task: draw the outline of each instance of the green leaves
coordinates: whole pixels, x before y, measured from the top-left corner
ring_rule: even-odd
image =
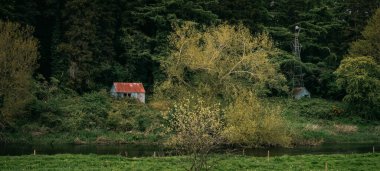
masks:
[[[361,56],[357,57],[351,57],[344,59],[339,67],[336,72],[335,72],[338,78],[337,80],[337,84],[346,90],[347,95],[345,96],[343,100],[351,104],[355,111],[359,112],[368,116],[374,117],[378,117],[380,106],[380,66],[376,63],[374,59],[370,57]]]

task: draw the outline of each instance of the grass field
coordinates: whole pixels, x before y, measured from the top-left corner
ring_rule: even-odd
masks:
[[[62,154],[49,156],[48,155],[10,156],[0,156],[0,170],[150,170],[184,170],[189,166],[186,157],[162,157],[132,158],[128,158],[120,156],[100,155],[79,155]],[[380,153],[373,154],[361,154],[339,155],[312,155],[290,156],[273,157],[268,161],[266,157],[255,157],[218,155],[211,158],[211,163],[213,163],[212,170],[325,170],[327,165],[327,170],[379,170],[380,166]]]

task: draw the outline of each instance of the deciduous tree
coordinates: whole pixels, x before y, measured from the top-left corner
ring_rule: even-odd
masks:
[[[374,58],[379,65],[380,62],[380,7],[369,21],[367,26],[365,27],[363,32],[362,33],[363,39],[360,39],[352,43],[350,48],[349,51],[350,55],[363,56],[370,56]]]
[[[33,32],[33,28],[29,26],[22,27],[20,24],[16,23],[0,21],[0,129],[6,125],[11,123],[16,117],[21,115],[24,107],[28,103],[32,96],[30,91],[32,80],[32,75],[35,68],[38,55],[38,41],[32,36]]]
[[[351,57],[344,59],[339,67],[336,71],[337,79],[337,84],[345,89],[346,93],[347,93],[343,100],[349,103],[352,108],[356,112],[372,117],[379,117],[380,103],[380,66],[373,58],[364,56],[357,57]]]
[[[220,105],[207,103],[202,97],[190,96],[189,98],[185,97],[175,104],[172,110],[168,113],[167,118],[169,125],[169,130],[173,135],[168,139],[167,144],[189,154],[191,159],[191,166],[190,170],[208,170],[209,166],[208,162],[208,155],[213,148],[222,143],[222,139],[221,135],[223,127],[223,124],[221,116]]]
[[[161,61],[163,69],[168,78],[157,88],[157,94],[164,93],[164,97],[175,98],[188,92],[195,93],[210,97],[220,97],[227,101],[231,100],[234,95],[243,89],[247,89],[261,95],[268,93],[270,88],[274,89],[285,90],[283,83],[285,79],[283,75],[278,73],[276,66],[269,61],[268,54],[276,52],[271,40],[266,33],[253,37],[248,29],[241,25],[235,26],[224,24],[214,27],[205,28],[203,31],[197,28],[198,26],[193,23],[185,23],[183,26],[177,27],[170,37],[170,41],[172,49],[169,57]]]

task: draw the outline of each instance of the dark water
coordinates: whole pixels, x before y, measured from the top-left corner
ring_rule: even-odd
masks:
[[[0,155],[3,156],[27,155],[32,154],[35,149],[37,154],[46,154],[50,155],[55,154],[100,154],[121,155],[131,157],[137,157],[152,156],[154,153],[158,156],[162,156],[175,155],[175,153],[156,145],[133,144],[111,145],[74,145],[70,144],[50,145],[36,145],[14,144],[0,144]],[[319,146],[300,146],[292,148],[284,148],[278,147],[254,149],[245,149],[244,154],[251,156],[267,156],[268,149],[271,156],[292,155],[313,154],[340,154],[363,153],[368,153],[373,151],[373,147],[375,147],[375,151],[380,151],[380,143],[358,143],[354,144],[326,144]],[[244,149],[221,149],[216,153],[242,154]]]

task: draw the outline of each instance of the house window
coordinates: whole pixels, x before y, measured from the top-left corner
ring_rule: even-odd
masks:
[[[127,96],[130,97],[131,97],[131,93],[128,93]]]

